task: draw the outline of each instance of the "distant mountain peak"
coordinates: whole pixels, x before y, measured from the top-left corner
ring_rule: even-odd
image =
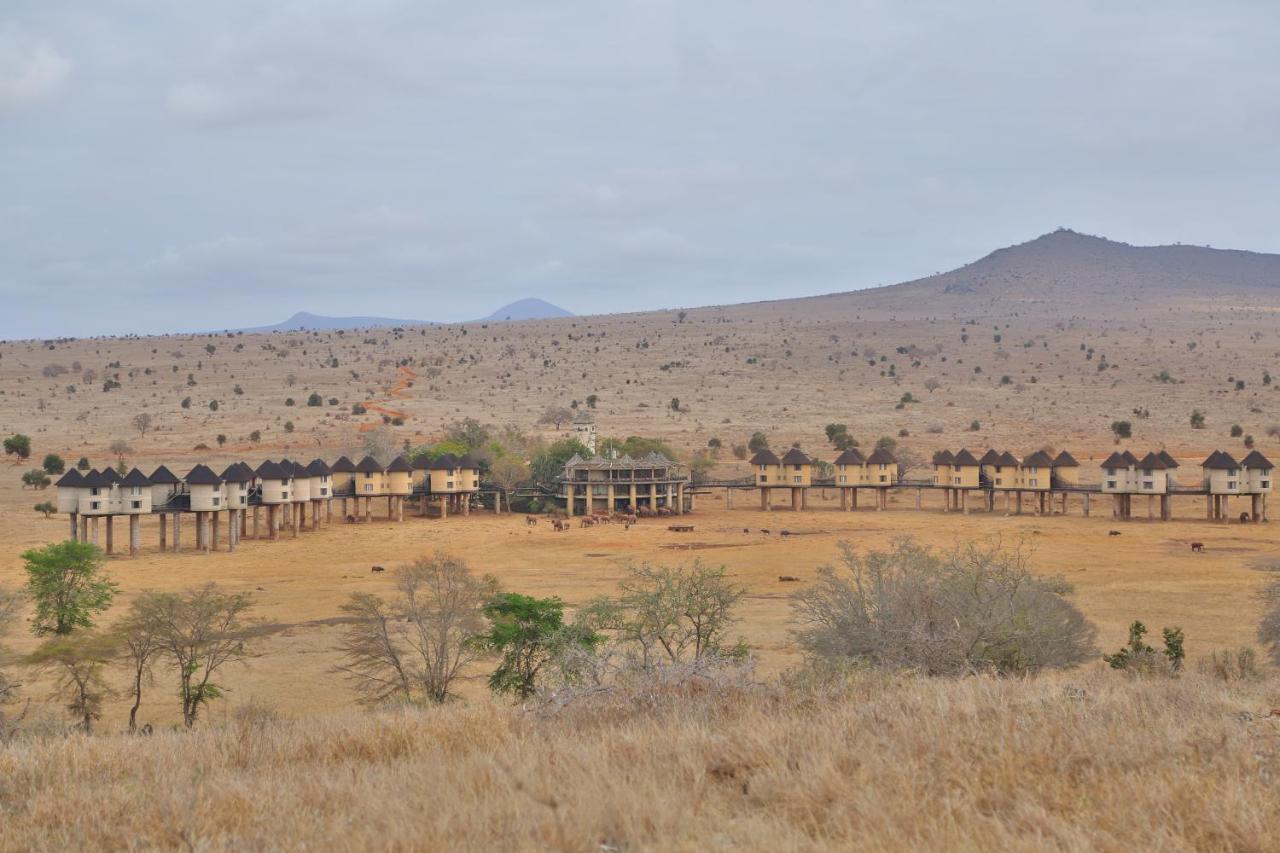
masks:
[[[298,311],[285,321],[272,325],[238,330],[250,332],[295,331],[304,330],[332,330],[377,327],[439,325],[438,321],[419,320],[369,316],[328,316],[305,311]],[[576,316],[572,313],[542,299],[530,297],[518,300],[502,307],[489,316],[461,322],[493,322],[550,319]]]
[[[500,308],[487,317],[482,319],[489,321],[512,321],[536,319],[549,319],[575,316],[571,312],[539,298],[529,297],[513,302]]]

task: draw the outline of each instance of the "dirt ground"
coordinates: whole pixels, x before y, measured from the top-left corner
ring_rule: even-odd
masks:
[[[1034,549],[1033,564],[1038,572],[1064,575],[1075,587],[1074,600],[1098,626],[1104,649],[1122,644],[1129,622],[1139,618],[1155,631],[1164,626],[1182,626],[1192,658],[1216,649],[1252,643],[1260,609],[1254,595],[1270,576],[1255,564],[1280,557],[1272,525],[1224,525],[1202,521],[1203,500],[1177,498],[1174,522],[1114,522],[1099,501],[1091,518],[1082,518],[1077,498],[1066,516],[941,513],[941,497],[926,493],[924,510],[914,509],[914,491],[898,493],[888,511],[839,512],[835,492],[814,491],[808,511],[776,510],[765,515],[743,495],[727,510],[721,493],[699,497],[691,533],[671,532],[664,520],[646,520],[629,530],[613,525],[556,533],[544,522],[531,529],[521,515],[481,513],[446,520],[409,518],[402,522],[341,523],[274,542],[245,540],[235,554],[159,553],[155,521],[144,522],[142,555],[112,558],[108,566],[128,597],[144,589],[179,589],[208,581],[254,594],[257,617],[282,629],[256,645],[257,657],[229,675],[230,697],[217,714],[249,701],[264,702],[289,715],[310,715],[349,706],[353,699],[334,667],[340,630],[332,621],[350,592],[390,590],[391,573],[371,573],[372,564],[390,568],[441,548],[466,557],[477,571],[494,573],[506,589],[537,595],[559,595],[571,606],[613,591],[628,562],[681,563],[696,559],[723,565],[748,590],[737,628],[769,673],[799,661],[788,632],[789,596],[814,577],[817,566],[837,560],[840,541],[862,548],[882,547],[895,537],[908,536],[942,547],[976,538],[998,537],[1007,543],[1025,542]],[[66,522],[7,511],[0,521],[0,539],[6,546],[0,565],[0,583],[15,585],[22,581],[17,551],[61,536]],[[171,723],[164,681],[148,704],[148,719]],[[1189,541],[1205,542],[1205,554],[1192,554]],[[801,583],[779,583],[779,574],[798,575]],[[34,640],[17,635],[15,647],[30,647]],[[16,509],[12,490],[4,498],[5,509]],[[189,518],[183,543],[195,541]],[[478,678],[466,691],[483,691]],[[28,695],[41,695],[35,682]]]

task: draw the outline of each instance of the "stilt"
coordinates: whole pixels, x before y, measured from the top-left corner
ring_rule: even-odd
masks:
[[[173,513],[172,517],[173,537],[173,552],[178,554],[181,550],[181,513]]]
[[[269,538],[274,541],[279,539],[279,533],[277,520],[278,508],[275,504],[267,505],[267,525]]]
[[[113,522],[114,516],[108,514],[105,518],[106,531],[105,552],[108,556],[113,554]]]
[[[211,547],[213,551],[217,551],[219,547],[221,520],[222,512],[213,512],[211,520],[212,533],[211,540]]]
[[[967,497],[969,489],[959,490],[960,507],[962,514],[968,515],[967,502]]]
[[[100,541],[99,535],[100,521],[100,517],[95,516],[92,518],[91,533],[91,539],[93,544],[98,545]]]
[[[760,488],[761,510],[766,511],[770,510],[769,492],[768,488]]]
[[[70,526],[70,538],[73,542],[79,540],[78,529],[78,516],[75,512],[69,514]]]
[[[848,490],[842,487],[840,490],[840,511],[848,511]]]
[[[364,518],[365,522],[370,522],[372,515],[371,505],[372,503],[372,497],[365,498],[364,510]]]
[[[229,510],[228,516],[227,539],[227,549],[229,553],[235,552],[239,533],[238,510]]]
[[[166,543],[168,521],[165,513],[159,513],[157,516],[159,523],[159,549],[162,553],[166,551],[167,541]]]
[[[136,556],[140,548],[140,516],[132,513],[129,517],[129,550],[130,556]]]
[[[1090,514],[1090,493],[1086,492],[1083,496],[1083,516],[1087,518]]]
[[[856,510],[858,506],[858,496],[859,490],[855,487],[850,490],[851,506],[851,510]]]
[[[344,521],[351,517],[351,515],[348,511],[348,505],[347,498],[343,497],[341,500],[341,514]]]
[[[246,537],[248,532],[248,514],[246,509],[242,508],[236,512],[239,520],[237,539],[237,543],[242,539]]]
[[[922,488],[916,487],[915,503],[916,509],[922,509]]]
[[[260,527],[259,522],[261,506],[253,506],[252,533],[253,540],[258,540]]]
[[[89,516],[80,515],[80,534],[79,541],[84,542],[89,542]]]
[[[321,523],[321,501],[312,501],[312,530],[318,530]]]

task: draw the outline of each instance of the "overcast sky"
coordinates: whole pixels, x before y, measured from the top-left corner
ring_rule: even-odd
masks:
[[[1018,2],[591,0],[204,0],[2,0],[0,27],[0,338],[221,328],[278,322],[298,310],[442,320],[472,319],[523,296],[539,296],[580,314],[755,300],[863,288],[942,271],[1062,225],[1138,244],[1185,242],[1280,252],[1280,5],[1271,0]]]

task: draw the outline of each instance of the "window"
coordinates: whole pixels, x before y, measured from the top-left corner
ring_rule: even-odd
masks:
[[[767,466],[763,464],[761,464],[760,466],[759,464],[759,469],[762,473],[763,472],[767,471]]]
[[[1038,481],[1036,478],[1032,478],[1029,482],[1029,486],[1034,487],[1038,486]]]
[[[446,482],[446,489],[452,489],[454,486],[454,482],[451,480]]]
[[[1144,480],[1142,487],[1149,490],[1154,488],[1153,480]]]
[[[962,482],[962,478],[958,477],[954,477],[956,478],[953,478],[953,484],[956,485],[960,485]]]
[[[1111,468],[1107,468],[1106,470],[1107,476],[1115,476],[1116,470],[1117,469]]]
[[[1266,480],[1262,480],[1260,483],[1260,488],[1265,489],[1270,488],[1270,481]]]
[[[99,490],[100,489],[96,487],[92,487],[90,491],[91,495],[93,496],[97,496],[100,494]]]
[[[132,486],[130,492],[132,496],[137,496],[141,494],[141,488],[138,486]]]
[[[101,502],[99,501],[91,501],[90,506],[91,510],[97,510],[100,508]]]
[[[1001,486],[1002,484],[1002,478],[997,477],[995,480],[995,485],[997,486]]]
[[[137,500],[131,502],[131,508],[137,510],[141,508],[141,501],[135,501]]]
[[[764,483],[768,481],[767,475],[761,474],[759,477],[759,482]]]
[[[797,484],[801,484],[803,479],[802,476],[797,475],[793,477],[793,482]]]
[[[373,491],[373,487],[372,483],[366,483],[365,486],[364,491],[368,492],[372,492]]]
[[[1109,489],[1116,489],[1116,480],[1108,480],[1105,486]]]
[[[839,483],[843,483],[847,482],[847,476],[843,474],[839,476]]]
[[[213,506],[220,506],[220,496],[214,496],[211,502]]]
[[[1227,483],[1227,489],[1237,489],[1237,481],[1229,480]]]

